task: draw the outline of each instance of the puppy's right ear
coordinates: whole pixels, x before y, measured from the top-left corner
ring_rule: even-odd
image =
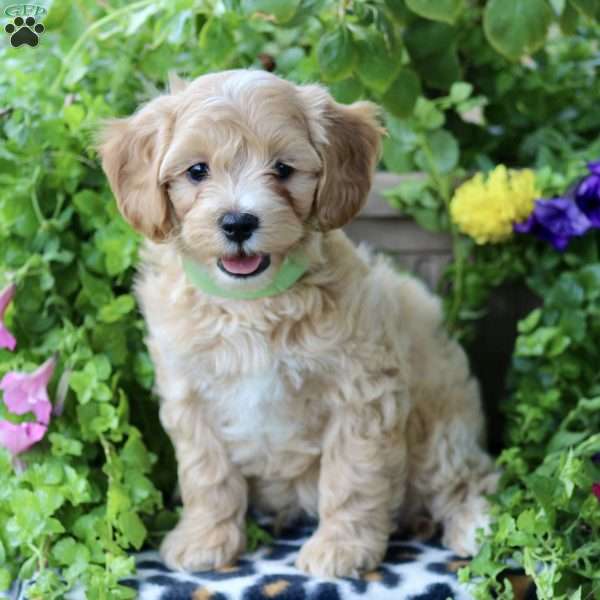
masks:
[[[311,139],[322,160],[323,167],[312,211],[322,232],[341,227],[346,224],[359,212],[366,202],[379,155],[380,139],[384,131],[378,121],[379,109],[372,103],[363,101],[347,105],[338,104],[325,89],[316,85],[306,85],[296,88],[304,108]]]
[[[133,227],[149,238],[155,241],[163,240],[172,228],[167,193],[163,182],[159,181],[159,167],[170,140],[173,118],[170,97],[164,96],[155,99],[131,117],[109,121],[102,132],[99,150],[102,160],[102,166],[107,176],[121,214]]]

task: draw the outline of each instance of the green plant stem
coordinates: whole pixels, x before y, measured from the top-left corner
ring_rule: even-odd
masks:
[[[57,202],[55,208],[53,212],[52,219],[57,219],[60,214],[65,198],[65,194],[64,193],[60,193],[57,197]]]
[[[153,3],[153,0],[139,0],[139,1],[118,9],[95,22],[85,30],[81,36],[76,41],[64,60],[58,75],[51,89],[53,93],[57,92],[63,81],[70,64],[86,40],[95,32],[99,30],[112,21],[122,17],[128,14]]]
[[[110,469],[112,461],[111,452],[111,447],[107,439],[102,435],[99,436],[101,445],[103,449],[106,459],[106,464],[108,468],[106,473],[108,481],[108,490],[113,484],[113,478]],[[106,523],[110,539],[113,540],[113,530],[111,521],[107,516]],[[108,567],[108,565],[105,565],[105,571]]]
[[[33,189],[31,196],[32,202],[32,206],[40,225],[45,224],[46,220],[41,210],[35,189]]]

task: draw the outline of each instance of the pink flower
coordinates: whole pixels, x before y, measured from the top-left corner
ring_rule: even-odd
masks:
[[[16,346],[16,340],[9,330],[6,327],[3,322],[4,317],[7,307],[14,295],[16,287],[13,283],[0,292],[0,348],[7,348],[12,351]]]
[[[13,414],[22,415],[30,412],[34,413],[38,421],[45,425],[49,423],[52,406],[49,400],[46,388],[55,368],[55,358],[50,358],[32,373],[8,372],[0,382],[0,387],[4,392],[4,401],[7,407]]]
[[[598,483],[594,483],[592,486],[592,491],[593,493],[600,502],[600,482]]]
[[[4,447],[14,456],[15,456],[29,449],[43,438],[47,430],[47,426],[39,423],[27,423],[15,424],[4,420],[0,420],[0,446]]]

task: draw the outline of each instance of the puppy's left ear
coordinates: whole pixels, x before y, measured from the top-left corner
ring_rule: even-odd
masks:
[[[343,105],[335,102],[327,91],[317,85],[299,86],[298,90],[307,118],[311,139],[322,159],[323,169],[313,208],[313,216],[317,221],[321,231],[327,231],[341,227],[350,221],[361,209],[366,201],[379,155],[381,135],[385,132],[378,121],[379,109],[375,104],[363,101],[348,105]]]

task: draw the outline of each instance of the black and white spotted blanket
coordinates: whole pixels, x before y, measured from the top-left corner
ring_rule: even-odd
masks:
[[[155,551],[142,552],[136,556],[137,575],[121,582],[136,589],[140,600],[448,600],[473,600],[469,590],[457,582],[457,570],[468,563],[434,541],[408,541],[397,536],[392,536],[385,559],[378,569],[364,575],[359,579],[323,579],[310,577],[298,570],[294,564],[300,548],[314,530],[314,525],[303,524],[284,531],[272,543],[244,556],[233,566],[216,570],[189,574],[170,570],[163,564]],[[515,597],[521,600],[535,599],[535,593],[529,590],[528,582],[524,581],[525,588]],[[15,600],[26,600],[26,585],[12,595]],[[71,594],[67,597],[74,600],[85,600],[85,594],[80,591]]]

